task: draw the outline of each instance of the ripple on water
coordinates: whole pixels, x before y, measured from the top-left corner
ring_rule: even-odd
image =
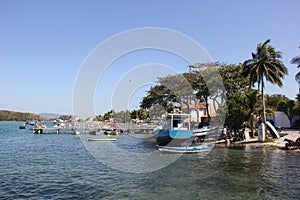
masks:
[[[299,154],[274,149],[254,148],[233,149],[223,148],[215,148],[206,155],[184,155],[168,166],[154,172],[141,174],[127,173],[113,169],[94,159],[84,147],[79,138],[73,135],[58,135],[54,134],[42,135],[34,135],[28,130],[18,130],[19,123],[0,123],[0,196],[4,199],[221,199],[298,199],[300,181]],[[147,152],[152,151],[156,144],[149,140],[136,139],[132,140],[128,137],[121,137],[117,144],[121,148],[134,152]],[[107,156],[114,156],[117,160],[119,155],[112,155],[106,150]],[[94,143],[94,145],[101,145],[101,143]]]

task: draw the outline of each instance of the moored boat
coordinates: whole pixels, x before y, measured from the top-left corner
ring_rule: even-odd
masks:
[[[33,126],[38,122],[32,120],[32,121],[29,122],[30,125]]]
[[[184,124],[184,120],[188,118],[189,116],[188,114],[174,113],[168,113],[164,122],[162,126],[162,130],[157,131],[155,135],[156,141],[158,146],[164,146],[168,145],[175,146],[179,146],[183,143],[185,142],[192,137],[193,130],[190,130],[189,122],[188,124]]]
[[[206,145],[188,146],[183,146],[177,147],[171,146],[158,146],[157,144],[157,147],[160,152],[169,153],[178,153],[187,154],[198,153],[202,152],[209,151],[212,147]]]
[[[101,136],[90,137],[86,137],[87,141],[116,141],[117,139],[118,138],[114,136],[110,136],[100,135]]]
[[[204,139],[206,136],[207,135],[211,133],[218,132],[218,128],[219,130],[218,126],[203,126],[203,127],[193,130],[193,132],[192,136],[196,138],[201,141],[204,141]]]
[[[20,129],[26,129],[26,124],[22,124],[24,125],[20,125],[19,128]]]

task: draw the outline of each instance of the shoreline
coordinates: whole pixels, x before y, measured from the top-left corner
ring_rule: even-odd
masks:
[[[236,146],[240,145],[244,145],[258,147],[275,147],[280,149],[284,149],[287,142],[283,141],[286,139],[293,140],[291,141],[296,141],[296,139],[300,137],[300,130],[290,129],[292,130],[282,130],[280,134],[280,135],[284,135],[283,136],[277,139],[271,138],[273,141],[269,142],[259,142],[257,136],[248,140],[238,141],[234,142],[230,142],[230,145],[236,145]],[[294,151],[300,152],[300,148],[296,149],[290,149]],[[220,141],[216,144],[225,143],[226,143],[225,139],[224,141]]]

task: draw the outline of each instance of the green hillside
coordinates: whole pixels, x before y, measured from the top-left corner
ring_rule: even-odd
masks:
[[[38,120],[42,120],[42,117],[36,114],[32,113],[14,112],[15,111],[0,110],[0,121],[23,121]]]

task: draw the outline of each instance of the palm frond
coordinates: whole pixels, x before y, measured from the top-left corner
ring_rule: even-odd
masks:
[[[268,39],[261,45],[263,46],[267,45],[269,42],[270,44],[270,41],[272,40]]]
[[[299,69],[300,67],[300,56],[297,56],[293,58],[292,57],[291,64],[296,64]]]

